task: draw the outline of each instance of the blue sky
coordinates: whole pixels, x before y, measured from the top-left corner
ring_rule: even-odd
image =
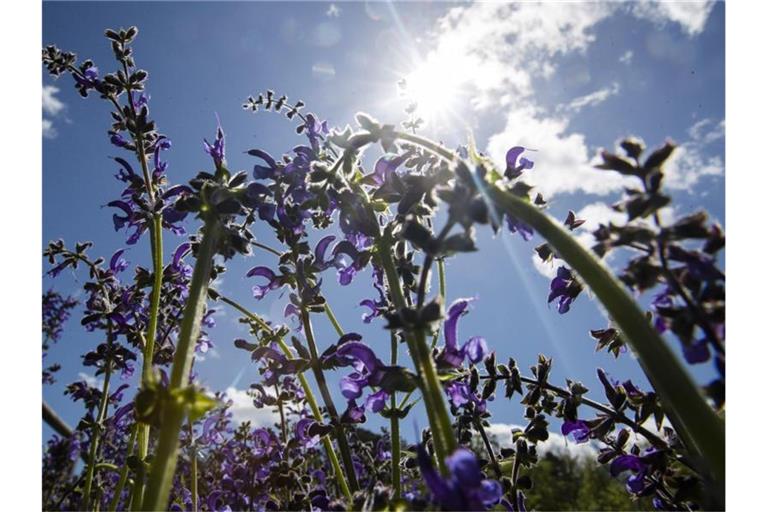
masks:
[[[621,136],[636,134],[653,147],[669,136],[681,145],[666,172],[678,214],[702,208],[724,224],[724,3],[681,4],[528,4],[522,5],[419,3],[277,3],[83,3],[45,2],[43,10],[43,41],[94,59],[104,72],[111,68],[111,53],[102,30],[136,24],[141,30],[134,47],[138,65],[149,71],[152,116],[174,145],[168,156],[170,181],[180,183],[211,165],[200,141],[214,135],[217,112],[227,135],[229,168],[250,169],[254,162],[243,152],[256,146],[281,155],[298,143],[291,125],[272,113],[249,114],[240,108],[244,97],[270,88],[304,103],[332,126],[344,127],[361,110],[388,122],[400,122],[405,102],[395,84],[404,76],[430,121],[423,132],[453,146],[465,142],[470,130],[480,149],[499,161],[508,147],[519,144],[535,149],[536,166],[529,176],[551,202],[550,213],[561,219],[572,208],[594,226],[613,218],[607,205],[619,198],[624,181],[590,168],[599,147],[612,148]],[[601,399],[594,369],[599,365],[613,375],[647,385],[635,360],[627,353],[617,360],[605,353],[596,354],[588,330],[608,325],[595,302],[583,293],[567,316],[546,305],[550,269],[535,266],[531,256],[537,240],[526,242],[506,234],[494,239],[488,231],[478,230],[480,251],[448,262],[448,300],[477,295],[472,312],[461,320],[459,338],[483,335],[501,360],[511,356],[525,369],[542,353],[554,357],[553,382],[581,380]],[[56,81],[44,76],[43,239],[93,240],[92,254],[110,255],[124,244],[124,234],[113,232],[110,210],[100,208],[120,194],[121,186],[114,178],[116,149],[108,143],[109,108],[95,98],[80,99],[68,78]],[[218,307],[217,328],[211,332],[217,352],[197,365],[201,381],[213,389],[245,389],[256,379],[256,367],[231,341],[244,334],[233,313]],[[84,371],[79,357],[101,340],[82,330],[76,314],[48,357],[63,364],[57,384],[44,389],[44,397],[73,425],[82,409],[62,395],[63,387]],[[388,354],[388,337],[380,322],[364,327],[358,302],[372,294],[367,273],[348,287],[339,287],[329,275],[327,295],[345,330],[362,332],[367,342]],[[286,298],[273,294],[259,303],[250,297],[250,284],[242,278],[249,267],[274,262],[266,252],[231,263],[218,289],[278,321]],[[497,423],[522,423],[521,407],[502,398],[491,405]],[[55,280],[44,278],[43,286],[74,294],[87,276],[65,273]],[[144,239],[125,255],[134,264],[148,265],[149,243]],[[322,348],[337,340],[323,316],[314,319]],[[701,383],[714,373],[707,365],[691,369]],[[272,243],[268,230],[254,230],[261,241]],[[240,393],[238,414],[246,415],[247,399]],[[167,236],[168,252],[183,240]],[[385,424],[369,414],[370,428]],[[336,384],[338,375],[330,380],[341,405]]]

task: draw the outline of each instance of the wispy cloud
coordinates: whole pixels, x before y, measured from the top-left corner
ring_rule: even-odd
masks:
[[[628,50],[622,54],[619,59],[620,63],[628,65],[631,64],[634,56],[634,52],[632,50]]]
[[[621,89],[619,83],[615,82],[608,86],[583,96],[578,97],[572,100],[567,104],[561,107],[561,110],[566,110],[575,113],[577,113],[586,107],[591,107],[596,106],[604,102],[609,98],[618,94]]]
[[[42,133],[44,138],[55,138],[58,134],[51,117],[55,117],[62,113],[66,108],[66,104],[56,97],[57,93],[61,91],[58,87],[51,85],[44,85],[42,89],[42,108],[43,112],[42,127]]]
[[[665,165],[665,184],[668,188],[689,191],[705,177],[710,176],[722,176],[726,169],[718,150],[713,151],[710,147],[725,137],[725,125],[724,120],[717,122],[710,119],[704,119],[691,126],[688,131],[690,139],[679,145]]]
[[[312,72],[313,76],[317,79],[324,80],[331,80],[336,77],[336,72],[335,68],[331,63],[325,62],[317,62],[312,65]]]

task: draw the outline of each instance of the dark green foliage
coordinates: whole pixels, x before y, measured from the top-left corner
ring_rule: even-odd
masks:
[[[634,502],[630,494],[626,491],[620,479],[612,478],[606,468],[591,459],[584,458],[578,459],[567,454],[550,452],[540,455],[538,464],[520,473],[530,476],[533,482],[533,488],[526,492],[526,504],[529,510],[545,511],[552,510],[654,510],[649,498],[642,498]]]

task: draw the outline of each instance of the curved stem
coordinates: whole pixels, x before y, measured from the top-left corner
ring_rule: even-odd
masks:
[[[702,468],[702,473],[714,481],[716,498],[723,502],[725,490],[725,429],[723,421],[717,416],[687,372],[632,298],[606,267],[557,223],[528,201],[479,178],[478,185],[492,207],[503,213],[514,216],[532,227],[548,242],[561,258],[569,264],[592,290],[635,351],[642,367],[660,398],[665,411],[689,450],[698,459],[696,463]],[[395,137],[417,144],[450,161],[459,160],[456,154],[427,139],[403,132],[395,132]]]
[[[337,482],[341,491],[349,501],[352,497],[350,490],[340,466],[338,458],[331,442],[328,436],[323,436],[322,441],[327,455],[333,468]],[[262,319],[235,301],[219,294],[218,299],[240,312],[247,318],[269,334],[274,335],[272,328]],[[323,417],[318,405],[311,387],[303,372],[299,373],[298,378],[308,404],[315,420],[319,423],[323,423]],[[281,337],[277,341],[280,348],[286,357],[293,357],[291,350]]]
[[[190,285],[189,293],[180,330],[171,373],[169,393],[180,390],[187,386],[194,353],[194,347],[200,333],[202,319],[205,307],[211,271],[221,229],[220,221],[213,215],[206,220]],[[163,510],[167,505],[171,486],[176,467],[178,455],[178,439],[185,413],[185,407],[173,400],[167,400],[157,447],[153,460],[150,476],[142,504],[143,510]]]
[[[194,436],[193,425],[191,421],[188,421],[188,427],[190,439],[191,481],[190,487],[192,500],[192,508],[193,512],[198,512],[198,478],[197,455],[196,441],[195,441]]]

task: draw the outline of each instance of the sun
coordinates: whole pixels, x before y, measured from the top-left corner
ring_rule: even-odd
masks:
[[[449,58],[432,53],[412,71],[406,74],[401,85],[403,96],[416,104],[416,114],[430,124],[434,124],[449,117],[458,108],[462,94],[462,89],[467,83],[466,71]]]

